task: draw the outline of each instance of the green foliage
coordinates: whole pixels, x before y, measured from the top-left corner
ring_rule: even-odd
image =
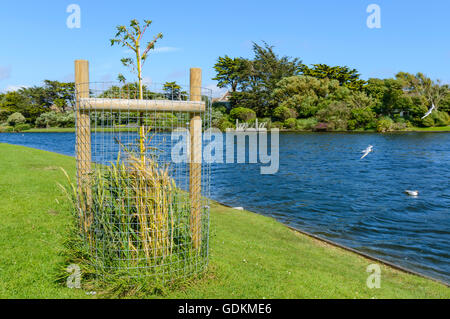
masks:
[[[74,83],[64,83],[56,81],[45,80],[42,87],[37,86],[28,88],[23,88],[17,91],[6,92],[0,99],[0,121],[4,121],[6,117],[13,113],[18,112],[22,114],[26,119],[28,123],[34,123],[37,117],[51,109],[56,109],[62,111],[66,111],[74,108],[75,104],[74,89]]]
[[[75,112],[67,112],[61,113],[52,111],[45,113],[41,114],[36,120],[35,125],[39,128],[62,127],[75,127]]]
[[[297,128],[297,120],[294,118],[289,118],[284,121],[284,127],[288,128],[289,129],[293,129]]]
[[[439,110],[442,111],[449,113],[450,113],[450,94],[446,94],[446,95],[442,100],[439,106]]]
[[[433,111],[431,115],[427,117],[432,117],[432,118],[434,121],[435,126],[446,126],[450,124],[450,117],[448,113],[447,112],[439,111]]]
[[[240,106],[253,109],[258,116],[262,117],[271,115],[271,110],[274,106],[271,99],[271,95],[277,84],[283,78],[299,74],[301,66],[301,61],[296,58],[292,59],[288,57],[279,57],[274,51],[273,47],[264,42],[263,47],[253,42],[253,51],[255,56],[253,60],[243,60],[243,74],[241,82],[239,84],[241,91],[232,93],[230,99],[233,106]]]
[[[21,114],[21,113],[17,112],[12,114],[8,117],[7,121],[10,126],[14,126],[22,124],[24,124],[26,121],[25,117]]]
[[[224,114],[227,113],[227,109],[226,104],[228,102],[213,102],[212,105],[212,110],[218,111]]]
[[[218,127],[219,123],[221,122],[224,115],[220,110],[213,108],[211,112],[211,123],[213,127]]]
[[[328,123],[328,128],[332,130],[343,131],[347,130],[348,120],[350,119],[351,111],[347,104],[344,102],[332,102],[326,107],[320,110],[317,114],[317,119],[321,122]]]
[[[224,116],[223,118],[218,121],[216,127],[220,129],[223,133],[224,132],[229,128],[233,128],[235,127],[234,123],[231,122],[228,118]]]
[[[238,119],[238,120],[246,122],[252,119],[255,119],[256,117],[256,112],[251,109],[246,108],[242,107],[238,107],[233,109],[230,111],[230,116],[232,120]]]
[[[285,106],[279,106],[273,110],[273,117],[278,120],[283,121],[284,121],[288,119],[293,118],[295,119],[297,116],[297,112],[293,109],[289,108]]]
[[[283,107],[294,109],[297,111],[300,117],[310,117],[315,115],[320,107],[320,103],[339,88],[339,84],[336,80],[322,79],[322,80],[311,77],[301,76],[294,76],[290,77],[287,77],[278,82],[275,89],[272,94],[272,98],[273,104]]]
[[[143,99],[143,86],[142,79],[143,81],[142,68],[147,60],[149,51],[154,49],[155,45],[158,40],[163,38],[163,34],[159,33],[154,37],[152,41],[148,42],[145,47],[141,47],[141,41],[145,33],[152,23],[152,20],[144,20],[141,26],[137,19],[132,19],[129,24],[129,28],[123,25],[116,26],[117,32],[114,38],[110,40],[111,46],[118,45],[125,47],[132,51],[134,55],[133,58],[122,58],[121,61],[124,66],[137,75],[139,88],[139,98]]]
[[[431,127],[435,126],[435,122],[433,117],[429,116],[423,119],[422,120],[422,126],[427,127]]]
[[[150,118],[146,119],[145,124],[151,128],[161,130],[171,130],[176,128],[180,126],[180,124],[178,118],[173,114],[169,112],[156,112],[158,113],[153,113],[148,117]]]
[[[31,126],[28,124],[19,124],[15,126],[14,129],[15,132],[19,132],[26,131],[31,129]]]
[[[297,121],[297,128],[301,130],[312,130],[318,123],[317,119],[313,117],[309,117],[311,118],[299,119]]]
[[[14,127],[10,126],[0,126],[0,133],[7,133],[14,132]]]
[[[284,123],[279,121],[276,121],[271,123],[271,128],[275,128],[282,129],[284,128]]]
[[[351,110],[350,114],[350,118],[348,121],[348,128],[351,130],[360,129],[358,128],[367,129],[371,129],[375,127],[376,125],[376,115],[372,110],[370,107],[364,107],[362,108],[355,108]]]
[[[247,75],[246,76],[247,61],[241,58],[231,58],[225,54],[225,57],[219,57],[217,63],[213,66],[216,72],[216,76],[212,79],[218,81],[217,87],[221,88],[230,88],[231,92],[235,92],[240,84],[243,83],[244,79]]]
[[[388,132],[394,131],[395,129],[395,123],[390,117],[386,116],[381,118],[380,118],[377,123],[377,132],[383,133]]]
[[[179,85],[174,81],[175,82],[167,82],[163,85],[163,89],[165,93],[165,98],[169,100],[187,100],[187,92],[182,90],[181,86]]]
[[[303,65],[302,70],[303,75],[307,76],[311,76],[320,79],[338,80],[339,84],[353,90],[361,90],[366,82],[360,79],[360,75],[356,69],[351,69],[346,66],[342,67],[340,66],[336,66],[332,67],[325,64],[313,64],[311,69],[307,65]]]

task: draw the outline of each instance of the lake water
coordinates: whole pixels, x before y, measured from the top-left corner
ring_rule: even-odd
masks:
[[[450,282],[450,133],[353,134],[337,133],[281,133],[280,138],[280,169],[276,175],[260,175],[260,164],[214,164],[211,169],[211,183],[210,192],[213,199],[232,206],[242,206],[249,210],[274,217],[287,224],[444,281]],[[18,134],[6,133],[0,135],[0,142],[27,146],[74,156],[75,137],[73,133],[34,133]],[[374,146],[374,151],[363,160],[359,160],[361,153],[369,144]],[[418,198],[409,197],[402,192],[407,189],[420,191]]]

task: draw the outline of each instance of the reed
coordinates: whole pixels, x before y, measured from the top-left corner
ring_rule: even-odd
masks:
[[[134,152],[121,145],[123,152],[119,153],[117,161],[108,165],[96,165],[91,174],[89,189],[89,201],[85,190],[78,191],[69,179],[69,190],[61,186],[71,199],[78,222],[78,228],[100,273],[114,270],[127,271],[129,275],[167,274],[174,273],[181,274],[187,272],[187,267],[194,261],[196,253],[192,248],[189,220],[189,204],[187,195],[176,187],[176,183],[170,175],[168,166],[161,166],[153,156],[147,156],[143,162],[139,152]]]

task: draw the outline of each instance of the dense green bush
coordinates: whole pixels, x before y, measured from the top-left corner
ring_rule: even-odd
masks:
[[[425,127],[433,127],[435,125],[434,118],[431,116],[427,116],[427,117],[421,120],[421,125]]]
[[[216,126],[218,128],[223,132],[225,132],[227,128],[234,128],[235,125],[230,121],[229,122],[228,117],[224,116],[220,121],[219,120]]]
[[[56,112],[52,111],[41,114],[36,120],[35,123],[36,127],[42,128],[57,127],[75,127],[75,116],[74,112]]]
[[[259,124],[265,123],[265,127],[266,129],[270,129],[272,124],[272,119],[269,117],[265,117],[267,118],[262,118],[258,120]]]
[[[275,121],[277,122],[272,122],[271,124],[271,128],[275,128],[282,129],[284,128],[284,126],[283,122]]]
[[[295,119],[298,115],[298,114],[295,110],[285,106],[279,106],[273,110],[273,117],[278,120],[282,121],[286,121],[288,119],[293,118]]]
[[[431,115],[434,121],[435,126],[446,126],[450,124],[450,117],[448,113],[447,112],[439,111],[434,111]]]
[[[298,119],[297,122],[297,128],[301,130],[311,130],[316,126],[318,122],[316,118],[312,117],[304,119]]]
[[[12,132],[14,131],[14,127],[10,126],[0,126],[0,133],[5,133]]]
[[[57,127],[57,113],[55,112],[49,112],[41,114],[36,120],[35,123],[36,127],[41,128]]]
[[[289,129],[296,129],[297,127],[297,120],[294,118],[290,118],[288,119],[284,122],[284,126]]]
[[[222,113],[227,113],[227,109],[226,105],[230,103],[227,102],[216,102],[212,103],[212,111],[218,111]]]
[[[351,110],[350,114],[350,118],[348,121],[348,129],[353,130],[362,128],[363,129],[370,129],[375,127],[376,123],[376,116],[375,114],[370,107],[364,107],[360,108],[355,108]]]
[[[231,119],[237,119],[245,122],[256,118],[256,112],[251,109],[246,108],[242,107],[239,107],[235,108],[230,111],[230,115]]]
[[[327,123],[330,130],[344,131],[347,130],[348,122],[350,115],[351,110],[345,102],[333,102],[325,108],[320,110],[317,114],[317,119],[321,122]]]
[[[68,112],[66,113],[62,113],[58,116],[57,121],[57,123],[59,127],[75,127],[75,113],[73,112]]]
[[[0,121],[1,123],[6,122],[8,118],[12,113],[10,111],[4,110],[0,110]]]
[[[151,114],[149,118],[145,120],[145,124],[151,128],[158,128],[163,129],[170,130],[184,124],[185,123],[177,123],[179,122],[177,117],[173,114],[168,112],[160,112],[152,114]]]
[[[26,131],[31,129],[31,126],[28,124],[19,124],[15,126],[14,129],[15,132],[19,132]]]
[[[211,112],[211,123],[213,127],[218,127],[219,123],[222,119],[224,116],[223,112],[220,111],[220,110],[213,108]]]
[[[393,130],[394,125],[394,121],[389,117],[383,117],[377,121],[377,125],[376,127],[378,132],[388,132]]]
[[[12,114],[8,117],[7,121],[10,126],[15,126],[20,124],[24,124],[26,121],[25,117],[21,114],[21,113],[17,112]]]

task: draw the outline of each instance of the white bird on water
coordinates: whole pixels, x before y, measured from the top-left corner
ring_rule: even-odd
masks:
[[[362,159],[366,157],[369,153],[373,151],[373,146],[371,145],[369,145],[366,149],[361,152],[364,153],[362,157],[359,159]]]
[[[417,197],[419,193],[419,191],[415,190],[405,190],[405,193],[410,196]]]
[[[432,102],[432,106],[421,119],[423,119],[430,115],[435,108],[434,102],[433,104]]]

